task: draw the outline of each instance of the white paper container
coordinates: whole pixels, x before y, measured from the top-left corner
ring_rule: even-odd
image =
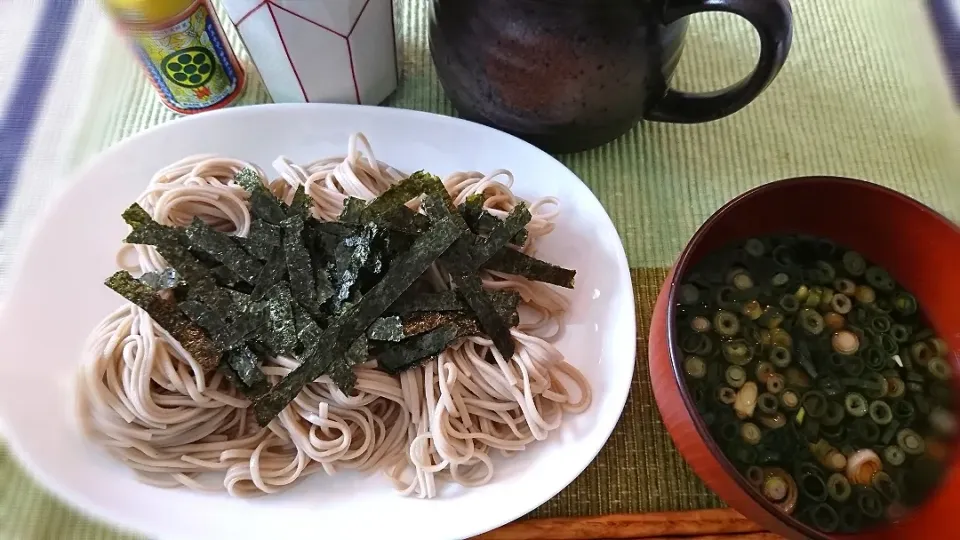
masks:
[[[274,101],[279,102],[317,102],[379,104],[397,88],[398,74],[392,0],[222,0],[229,16],[236,26]]]

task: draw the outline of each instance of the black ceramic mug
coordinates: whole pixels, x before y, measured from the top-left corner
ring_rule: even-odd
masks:
[[[551,152],[572,152],[594,147],[616,138],[633,127],[640,119],[682,123],[707,122],[732,114],[754,100],[776,76],[787,57],[792,37],[792,13],[787,0],[433,0],[430,33],[431,52],[441,83],[454,106],[465,118],[491,125],[525,139]],[[746,18],[757,30],[761,45],[760,58],[752,74],[730,87],[713,93],[693,94],[668,88],[682,51],[688,15],[710,11],[729,12]]]

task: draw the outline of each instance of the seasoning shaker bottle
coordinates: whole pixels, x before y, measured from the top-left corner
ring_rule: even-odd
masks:
[[[163,103],[173,111],[183,114],[192,114],[227,106],[241,94],[245,79],[245,74],[225,36],[215,11],[208,0],[103,0],[107,12],[115,21],[121,32],[128,38],[137,58]]]

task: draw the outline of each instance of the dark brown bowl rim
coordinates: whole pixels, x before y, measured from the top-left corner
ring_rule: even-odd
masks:
[[[827,540],[842,533],[825,534],[802,522],[792,515],[785,514],[772,503],[762,497],[758,490],[751,486],[719,447],[703,421],[684,382],[681,358],[682,354],[678,347],[675,324],[677,287],[685,270],[691,263],[692,254],[703,238],[706,231],[727,214],[733,212],[743,201],[761,194],[795,184],[817,182],[852,185],[861,188],[880,191],[937,219],[960,234],[960,227],[938,212],[905,194],[869,181],[837,176],[804,176],[773,181],[751,189],[730,200],[708,218],[697,230],[686,245],[675,263],[668,292],[666,314],[666,332],[672,372],[685,408],[691,417],[696,432],[725,473],[732,478],[739,488],[764,510],[787,527],[808,537],[819,540]]]

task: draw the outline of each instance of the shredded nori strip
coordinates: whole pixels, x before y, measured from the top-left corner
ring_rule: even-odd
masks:
[[[361,334],[351,345],[337,362],[332,363],[329,369],[329,375],[334,383],[341,389],[352,389],[356,382],[356,376],[353,369],[354,366],[367,361],[369,356],[368,351],[368,344],[367,337]]]
[[[258,356],[248,346],[243,346],[227,352],[225,360],[245,385],[256,393],[261,394],[268,390],[269,386],[265,376],[260,368],[260,362]]]
[[[404,341],[397,345],[386,350],[377,356],[378,367],[391,374],[396,374],[411,367],[422,360],[442,352],[450,343],[458,337],[458,328],[453,324],[445,324],[431,331]]]
[[[278,283],[266,295],[265,315],[268,330],[265,335],[266,339],[264,344],[268,346],[275,355],[286,354],[294,354],[299,342],[293,308],[294,302],[289,288],[283,283]]]
[[[347,197],[344,201],[341,213],[338,218],[340,222],[350,224],[359,224],[363,218],[363,212],[367,204],[362,199],[351,197]]]
[[[440,219],[435,221],[429,229],[415,241],[408,252],[396,260],[382,279],[355,305],[349,308],[330,325],[320,338],[314,354],[301,360],[301,365],[283,379],[266,394],[255,400],[254,407],[258,423],[265,425],[296,396],[302,387],[326,371],[343,371],[333,365],[339,357],[344,357],[349,346],[364,334],[368,326],[375,320],[463,234],[462,229],[448,219]],[[346,392],[352,388],[340,388]]]
[[[461,238],[442,260],[448,266],[458,294],[464,299],[476,316],[484,332],[489,336],[500,353],[507,358],[511,358],[516,350],[506,322],[497,312],[483,289],[481,280],[475,269],[484,263],[493,254],[491,250],[498,245],[501,250],[515,232],[517,226],[522,227],[529,219],[529,214],[523,205],[518,205],[496,236],[492,235],[483,241],[481,248],[473,249]],[[438,219],[444,215],[458,214],[449,210],[449,206],[438,197],[430,195],[423,198],[424,207],[431,219]]]
[[[286,274],[287,268],[283,250],[281,247],[275,247],[273,253],[267,263],[263,268],[256,281],[255,287],[251,293],[252,300],[256,301],[262,299],[265,294],[276,284],[281,282]]]
[[[206,370],[213,370],[220,361],[221,351],[205,334],[202,329],[181,313],[174,302],[163,298],[160,294],[134,278],[127,271],[119,271],[105,281],[106,285],[134,304],[145,310],[153,320],[168,332],[193,357],[196,362]]]
[[[388,309],[388,313],[403,315],[420,311],[455,311],[468,310],[469,306],[457,295],[456,291],[446,291],[435,293],[417,293],[408,291]],[[499,313],[506,313],[515,312],[521,299],[519,293],[509,290],[487,291],[487,293]]]
[[[367,263],[373,251],[373,246],[378,227],[372,224],[368,224],[359,230],[357,234],[343,238],[337,246],[332,271],[334,277],[332,285],[335,308],[339,308],[343,302],[349,300],[362,270]]]
[[[290,205],[287,209],[287,215],[290,217],[299,216],[305,219],[310,217],[311,213],[312,201],[306,193],[304,185],[299,185],[296,189]]]
[[[199,218],[195,217],[190,225],[186,230],[186,236],[189,242],[188,246],[193,249],[201,250],[228,268],[247,282],[254,284],[263,266],[245,251],[228,235],[215,230]]]
[[[483,205],[488,197],[482,193],[477,193],[469,196],[458,208],[471,231],[479,235],[488,235],[501,220],[484,209]],[[528,237],[528,232],[526,228],[523,228],[514,235],[510,242],[518,246],[523,246]]]
[[[263,182],[258,171],[248,167],[241,170],[235,176],[235,181],[250,194],[251,215],[261,219],[278,226],[287,217],[287,212],[283,204],[268,188]]]
[[[478,269],[506,246],[514,235],[525,227],[532,217],[523,202],[517,204],[505,220],[498,223],[486,238],[476,243],[471,255],[471,261],[474,266],[474,270]]]
[[[367,331],[367,336],[373,340],[398,342],[407,337],[402,320],[397,316],[391,316],[378,319],[371,324]]]
[[[570,289],[574,288],[575,271],[560,267],[532,257],[514,249],[503,249],[487,261],[482,267],[484,269],[508,274],[521,276],[531,280],[547,283]]]
[[[437,193],[438,190],[446,192],[438,178],[423,171],[418,171],[391,187],[375,199],[369,202],[363,210],[361,218],[365,221],[375,221],[380,217],[424,194]]]
[[[210,269],[211,274],[215,279],[217,284],[222,287],[226,287],[230,289],[245,288],[246,281],[227,267],[223,265],[219,265]]]
[[[309,254],[304,244],[303,237],[304,217],[295,215],[283,221],[283,245],[290,285],[290,290],[295,298],[309,313],[314,314],[318,313],[319,305],[315,280]]]
[[[391,230],[408,234],[420,234],[429,227],[429,220],[425,215],[417,213],[405,206],[401,205],[385,212],[380,218],[381,223],[387,228]]]
[[[261,219],[252,219],[248,234],[245,238],[239,239],[243,247],[252,255],[261,260],[267,260],[273,251],[273,249],[282,245],[281,232],[280,227],[267,222]]]

